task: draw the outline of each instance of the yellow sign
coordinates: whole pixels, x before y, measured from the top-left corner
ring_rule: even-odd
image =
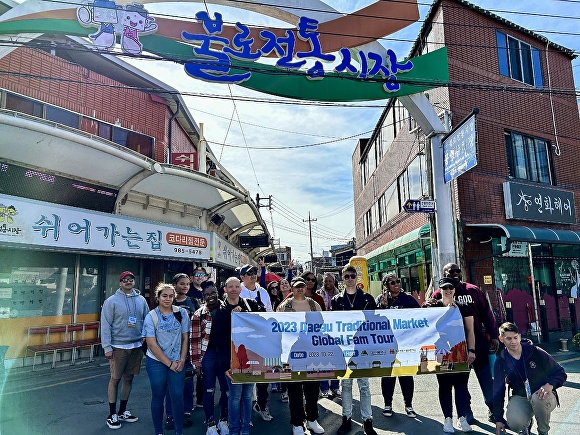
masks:
[[[484,285],[485,283],[487,285],[492,284],[492,276],[490,275],[486,275],[482,278],[484,278]]]
[[[366,258],[361,256],[354,256],[349,260],[349,264],[355,268],[357,272],[357,286],[361,287],[363,291],[368,292],[369,288],[368,267]]]

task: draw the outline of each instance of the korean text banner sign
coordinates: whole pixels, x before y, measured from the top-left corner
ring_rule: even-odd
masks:
[[[23,246],[43,246],[48,248],[99,251],[130,254],[137,256],[164,257],[188,259],[209,259],[210,254],[209,237],[211,233],[192,229],[92,211],[4,195],[0,195],[0,244],[19,244]]]
[[[236,383],[267,381],[271,382],[297,380],[394,376],[423,374],[467,370],[467,352],[462,318],[457,307],[394,310],[320,312],[278,313],[232,313],[232,376]]]

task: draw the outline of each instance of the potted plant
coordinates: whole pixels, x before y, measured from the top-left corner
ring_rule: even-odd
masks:
[[[580,348],[580,333],[579,331],[572,339],[572,344],[578,348]]]

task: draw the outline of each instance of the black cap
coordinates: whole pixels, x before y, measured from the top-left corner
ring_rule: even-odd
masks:
[[[439,281],[439,286],[440,288],[447,285],[450,285],[455,288],[455,280],[451,279],[453,278],[444,277],[446,278],[441,278]]]
[[[250,264],[245,264],[240,270],[240,275],[245,275],[252,271],[257,272],[257,267]]]

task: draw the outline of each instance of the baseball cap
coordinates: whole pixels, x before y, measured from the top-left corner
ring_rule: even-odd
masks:
[[[440,288],[444,286],[451,285],[452,287],[456,287],[455,286],[456,281],[451,278],[446,277],[439,280],[439,286]]]
[[[292,279],[291,286],[292,288],[302,286],[306,286],[306,283],[304,279],[300,277],[295,277],[297,278]]]
[[[249,272],[253,272],[257,273],[257,267],[250,264],[246,264],[241,268],[240,273],[240,275],[245,275],[251,273]]]
[[[120,281],[126,277],[129,276],[133,276],[131,277],[135,278],[135,276],[132,272],[128,271],[125,271],[120,274],[119,281]]]

